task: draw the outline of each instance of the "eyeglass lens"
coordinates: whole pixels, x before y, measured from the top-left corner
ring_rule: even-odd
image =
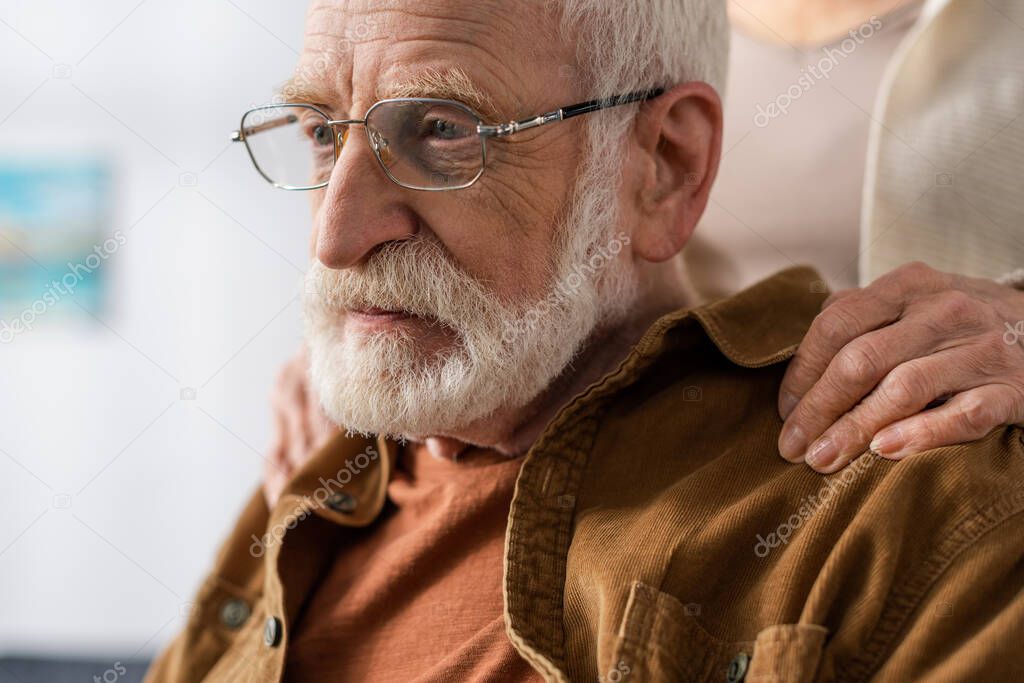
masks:
[[[467,186],[478,178],[484,166],[484,142],[477,132],[478,118],[468,110],[450,103],[427,100],[381,101],[367,114],[366,131],[370,144],[388,175],[400,185],[416,189],[454,189]],[[328,119],[315,109],[299,105],[282,105],[250,111],[242,122],[245,141],[259,171],[274,184],[291,189],[308,189],[325,185],[330,177],[336,157],[350,138],[349,126],[344,124],[328,125]]]

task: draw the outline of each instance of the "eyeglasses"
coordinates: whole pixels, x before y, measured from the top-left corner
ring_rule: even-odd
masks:
[[[388,178],[403,188],[430,191],[444,191],[468,188],[482,176],[487,160],[487,139],[508,137],[521,131],[608,108],[651,99],[663,94],[664,88],[579,103],[530,118],[496,125],[486,124],[478,114],[462,103],[453,100],[426,98],[399,98],[382,100],[371,106],[362,119],[333,120],[314,105],[285,103],[255,107],[243,115],[239,129],[232,133],[231,140],[243,142],[257,171],[274,186],[286,190],[311,190],[325,187],[354,125],[364,126],[370,147]]]

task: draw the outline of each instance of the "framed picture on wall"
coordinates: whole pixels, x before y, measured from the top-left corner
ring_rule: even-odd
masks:
[[[108,257],[124,243],[111,228],[112,187],[110,163],[98,158],[68,159],[0,159],[0,341],[12,341],[16,335],[40,325],[58,324],[71,318],[90,318],[90,314],[99,314],[104,304],[107,278],[104,272]]]

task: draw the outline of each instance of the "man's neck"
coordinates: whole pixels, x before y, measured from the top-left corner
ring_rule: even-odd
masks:
[[[493,449],[510,457],[525,454],[563,407],[592,384],[619,366],[657,318],[689,304],[680,288],[674,286],[645,289],[638,297],[638,305],[627,319],[613,328],[598,331],[589,338],[581,350],[557,378],[537,397],[528,404],[518,409],[490,416],[456,432],[436,435],[423,439],[428,451],[437,457],[452,459],[469,445]]]

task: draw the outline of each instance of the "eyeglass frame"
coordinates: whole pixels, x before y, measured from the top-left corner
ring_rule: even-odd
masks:
[[[316,185],[301,187],[282,185],[270,178],[260,166],[246,138],[245,118],[254,112],[289,107],[296,107],[310,109],[323,117],[334,134],[334,163],[338,161],[344,142],[336,127],[362,125],[366,131],[367,142],[388,179],[404,189],[438,192],[465,189],[475,184],[483,174],[487,163],[487,139],[508,137],[522,131],[609,108],[656,98],[665,92],[664,88],[658,87],[653,89],[577,103],[529,118],[498,124],[487,124],[477,112],[462,102],[448,99],[407,97],[383,99],[373,104],[367,111],[362,119],[349,119],[333,120],[318,107],[307,103],[286,103],[263,105],[251,108],[243,114],[238,130],[232,131],[230,138],[232,142],[243,142],[255,168],[265,180],[277,188],[289,191],[308,191],[327,187],[329,180]],[[470,180],[460,185],[434,188],[412,186],[399,181],[389,170],[375,145],[366,123],[373,111],[379,106],[398,102],[416,102],[454,106],[475,118],[481,145],[481,166],[476,175]],[[251,131],[258,128],[260,132],[274,126],[268,124],[261,126],[249,126]]]

